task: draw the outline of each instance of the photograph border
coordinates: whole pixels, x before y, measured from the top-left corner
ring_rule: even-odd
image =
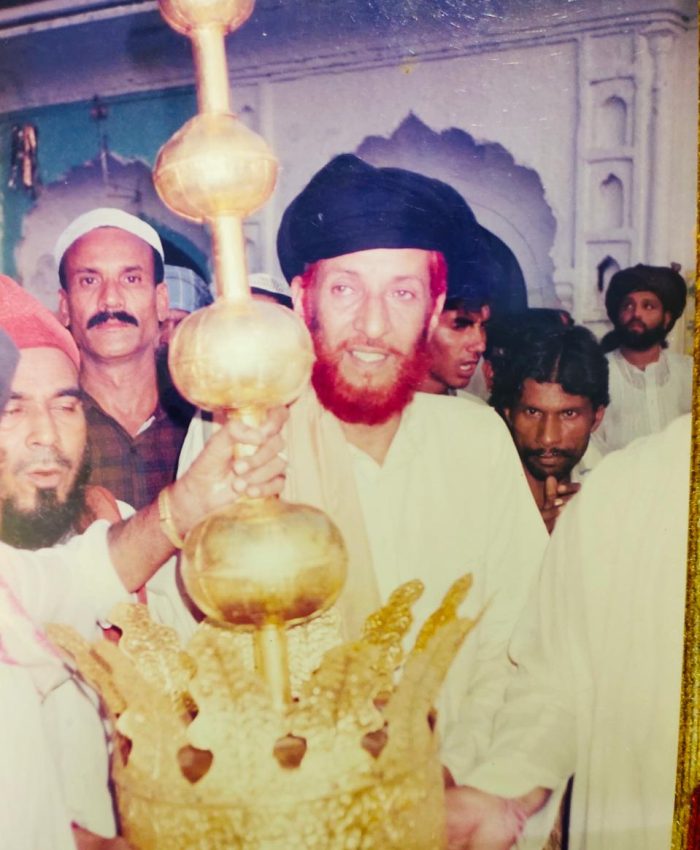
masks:
[[[671,846],[672,850],[700,850],[700,553],[698,549],[698,524],[700,520],[700,336],[700,301],[696,297],[693,349],[694,361],[691,442],[687,566],[683,666],[676,775],[676,789]],[[696,262],[700,262],[700,239],[697,233],[697,222],[700,217],[700,184],[697,190],[696,241]],[[698,165],[700,169],[700,123],[698,129]]]

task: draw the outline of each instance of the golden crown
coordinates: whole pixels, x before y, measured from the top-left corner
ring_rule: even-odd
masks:
[[[114,612],[113,622],[123,630],[119,645],[103,640],[91,645],[66,626],[49,626],[50,636],[67,653],[102,698],[115,732],[112,773],[125,837],[140,850],[283,850],[384,850],[442,848],[444,828],[441,765],[430,709],[452,660],[475,621],[456,616],[472,580],[468,577],[457,582],[419,632],[412,650],[405,656],[400,645],[412,623],[411,606],[423,591],[418,580],[402,586],[368,621],[359,640],[330,648],[315,671],[300,684],[297,696],[282,712],[274,703],[264,680],[242,660],[239,632],[208,620],[200,624],[184,650],[172,629],[151,622],[145,606],[122,604]]]

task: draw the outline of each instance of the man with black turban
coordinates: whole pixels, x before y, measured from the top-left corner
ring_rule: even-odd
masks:
[[[675,418],[691,410],[692,378],[692,358],[667,351],[666,338],[684,309],[686,301],[686,284],[675,268],[638,265],[618,272],[612,277],[606,295],[606,309],[615,329],[603,339],[603,344],[608,353],[610,372],[610,403],[603,422],[593,439],[603,452],[621,448],[635,438],[658,431]]]
[[[322,647],[319,620],[308,626],[318,634],[305,656],[345,636],[357,636],[366,617],[402,582],[420,577],[427,588],[415,608],[415,620],[421,624],[456,578],[470,572],[475,580],[463,613],[483,617],[457,658],[444,688],[439,714],[444,762],[458,782],[488,744],[492,717],[501,702],[509,665],[506,646],[539,562],[547,535],[528,489],[508,431],[493,410],[470,401],[414,392],[426,370],[426,345],[443,309],[446,276],[469,262],[476,245],[475,221],[468,226],[421,175],[395,168],[375,168],[348,154],[326,164],[287,208],[279,228],[278,249],[282,270],[291,284],[294,305],[312,333],[316,355],[311,387],[292,406],[286,431],[289,459],[285,496],[324,509],[338,525],[350,551],[348,584],[327,620],[326,644]],[[207,435],[206,425],[196,418],[183,448],[180,466]]]

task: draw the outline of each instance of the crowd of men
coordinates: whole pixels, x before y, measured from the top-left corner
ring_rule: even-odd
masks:
[[[58,320],[9,278],[0,278],[0,623],[2,705],[3,777],[19,776],[0,803],[0,826],[18,850],[122,848],[109,791],[107,738],[93,697],[60,663],[39,629],[46,620],[67,620],[90,636],[108,627],[110,605],[133,591],[156,619],[188,637],[198,616],[177,581],[175,553],[185,534],[205,513],[241,495],[277,494],[324,509],[338,525],[349,549],[349,579],[335,608],[314,625],[321,647],[358,634],[364,621],[402,581],[421,577],[427,588],[414,613],[420,624],[456,578],[470,572],[475,583],[462,613],[481,618],[448,675],[437,713],[446,788],[448,850],[544,846],[568,781],[574,776],[569,847],[655,850],[668,844],[672,812],[682,636],[690,433],[691,359],[667,352],[666,338],[685,307],[686,285],[676,269],[638,265],[613,275],[605,299],[614,332],[601,344],[563,310],[526,310],[523,281],[510,250],[478,224],[465,200],[447,184],[400,168],[376,168],[351,155],[339,155],[315,174],[282,215],[276,247],[287,284],[266,275],[251,276],[253,294],[297,311],[311,332],[316,357],[310,387],[287,409],[273,410],[261,429],[223,423],[194,411],[173,389],[163,358],[173,326],[212,299],[207,285],[193,269],[169,269],[159,234],[143,220],[116,209],[89,210],[67,226],[55,245],[60,303]],[[238,441],[256,445],[255,455],[233,462],[230,446]]]

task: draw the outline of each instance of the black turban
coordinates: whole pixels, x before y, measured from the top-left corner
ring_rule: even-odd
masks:
[[[278,233],[277,246],[281,268],[288,281],[303,273],[306,266],[319,260],[375,248],[416,248],[443,252],[448,268],[448,281],[452,281],[459,269],[474,261],[477,252],[479,226],[470,208],[457,192],[446,184],[407,170],[396,168],[375,168],[352,154],[344,154],[336,157],[317,173],[285,210]]]
[[[519,265],[511,249],[495,234],[478,224],[471,209],[458,191],[448,184],[436,179],[398,169],[384,168],[383,172],[407,175],[417,184],[423,184],[428,192],[432,191],[437,197],[442,216],[451,230],[452,245],[443,250],[448,266],[447,295],[446,304],[447,309],[462,308],[466,309],[477,308],[490,303],[492,316],[523,310],[528,306],[525,282]]]
[[[684,279],[678,272],[669,267],[657,267],[639,264],[633,267],[619,271],[611,278],[605,297],[605,304],[608,315],[614,326],[618,324],[620,307],[624,297],[633,292],[648,291],[657,295],[664,308],[671,316],[671,321],[667,329],[669,332],[683,311],[686,303],[687,289]]]
[[[465,290],[469,287],[488,291],[492,318],[525,311],[528,305],[526,283],[520,266],[516,257],[508,245],[492,232],[481,226],[479,226],[479,245],[475,258],[466,265],[462,286]],[[459,298],[459,286],[455,286],[455,298]],[[448,299],[452,296],[448,291]]]

